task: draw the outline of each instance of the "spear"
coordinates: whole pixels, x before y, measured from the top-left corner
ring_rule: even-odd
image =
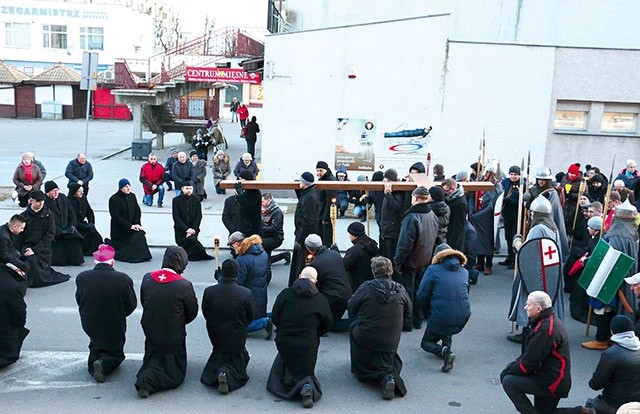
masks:
[[[478,159],[476,167],[476,176],[475,181],[480,181],[481,173],[481,163],[482,157],[483,143],[481,139],[479,147]],[[474,195],[474,211],[477,211],[479,208],[479,194],[477,191]]]
[[[528,151],[527,164],[525,183],[525,193],[529,195],[530,179],[530,159],[531,155],[530,150]],[[527,208],[525,207],[523,208],[524,212],[524,216],[525,218],[524,220],[522,232],[522,236],[526,238],[526,236],[528,232],[528,221],[526,217],[527,215]]]
[[[578,213],[581,209],[579,203],[580,199],[584,193],[586,189],[586,182],[587,178],[583,176],[583,179],[580,184],[579,187],[578,196],[578,200],[575,211],[572,226],[572,233],[571,241],[569,247],[569,254],[572,250],[572,246],[574,241],[575,235],[575,233],[574,235],[577,219]]]
[[[614,153],[609,180],[609,181],[605,198],[605,203],[603,209],[605,222],[608,214],[607,210],[608,208],[612,184],[612,179],[615,166],[616,155]],[[600,238],[602,238],[604,233],[605,226],[604,222],[600,230]]]
[[[524,176],[525,175],[521,174],[520,175],[518,203],[517,229],[517,234],[521,234],[522,224],[523,200]],[[515,282],[517,276],[518,266],[518,262],[519,254],[516,254],[514,260],[514,273],[513,277]],[[515,332],[515,322],[512,321],[510,325],[511,327],[511,332]],[[522,158],[521,165],[521,173],[524,169],[524,158]],[[517,301],[514,304],[514,306],[518,306]],[[513,243],[513,240],[510,240],[509,243]]]

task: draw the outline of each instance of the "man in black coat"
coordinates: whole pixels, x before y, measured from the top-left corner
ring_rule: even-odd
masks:
[[[69,191],[67,197],[73,210],[76,220],[75,227],[84,239],[83,246],[83,256],[89,256],[98,249],[99,245],[103,243],[103,239],[101,235],[97,230],[95,226],[95,214],[84,194],[84,188],[75,182],[68,184]]]
[[[507,258],[498,264],[505,265],[509,269],[514,269],[515,265],[515,252],[513,248],[513,239],[517,232],[518,211],[519,211],[520,176],[521,172],[520,167],[515,165],[510,167],[509,172],[509,177],[502,179],[502,185],[504,193],[503,198],[502,216],[504,225],[504,230],[505,240],[507,247]]]
[[[46,195],[45,205],[53,215],[55,226],[55,235],[52,245],[52,264],[62,266],[72,265],[77,266],[84,263],[83,247],[84,239],[76,229],[76,217],[69,201],[65,195],[60,193],[59,186],[53,181],[47,181],[44,186]]]
[[[25,230],[26,222],[23,216],[16,214],[11,217],[8,223],[0,226],[0,265],[4,265],[19,275],[17,279],[21,286],[23,291],[23,296],[26,292],[27,285],[26,278],[26,274],[28,271],[28,266],[21,255],[17,247],[18,237]]]
[[[115,250],[110,245],[101,244],[93,254],[95,265],[93,269],[81,272],[76,279],[76,301],[78,305],[83,329],[90,339],[89,346],[88,371],[97,382],[102,383],[108,375],[118,368],[125,358],[124,349],[126,338],[126,318],[136,309],[137,301],[132,279],[126,274],[115,270],[114,265]]]
[[[208,260],[214,259],[206,251],[203,245],[198,239],[202,217],[201,201],[199,197],[193,195],[193,184],[188,181],[183,181],[182,194],[173,198],[172,203],[172,215],[174,223],[174,232],[176,244],[184,248],[187,252],[189,261]]]
[[[250,290],[238,284],[237,278],[238,272],[238,263],[233,259],[227,259],[222,264],[218,284],[205,288],[202,304],[202,312],[206,321],[207,331],[213,348],[210,356],[201,375],[201,382],[209,386],[217,387],[219,393],[226,394],[245,385],[249,379],[246,370],[250,357],[246,349],[247,327],[254,318],[255,310],[255,302]]]
[[[350,314],[357,316],[357,321],[350,333],[350,345],[351,371],[359,381],[371,381],[378,382],[382,388],[382,397],[387,400],[394,398],[396,392],[403,397],[407,392],[403,379],[400,376],[402,361],[397,353],[403,325],[403,320],[411,316],[412,310],[412,303],[406,291],[401,284],[395,282],[391,279],[393,268],[390,260],[379,255],[371,260],[371,270],[375,278],[362,284],[348,302]]]
[[[192,163],[188,158],[187,154],[183,151],[178,153],[177,162],[174,162],[171,168],[171,176],[174,182],[175,189],[176,195],[180,195],[184,180],[185,181],[195,182],[196,174],[195,169]]]
[[[445,200],[450,209],[449,223],[447,228],[446,241],[453,250],[464,251],[468,207],[464,192],[462,185],[457,183],[453,178],[447,178],[442,183],[442,187],[445,193]]]
[[[119,180],[119,190],[109,198],[109,212],[111,217],[110,230],[111,237],[110,244],[116,249],[116,254],[115,259],[119,261],[135,263],[151,260],[151,254],[148,247],[144,230],[141,225],[141,210],[139,205],[135,196],[131,191],[130,183],[128,179],[124,178]]]
[[[93,171],[91,163],[88,162],[85,154],[79,153],[76,158],[70,161],[67,166],[65,172],[65,176],[69,179],[69,184],[76,183],[83,187],[85,196],[87,196],[89,191],[89,183],[93,178]]]
[[[398,181],[398,176],[396,170],[392,169],[385,170],[383,181],[384,183],[383,198],[380,215],[380,226],[381,254],[391,260],[394,258],[400,233],[402,217],[404,211],[405,195],[403,191],[393,191],[392,184]]]
[[[330,208],[333,203],[337,203],[337,190],[318,190],[319,200],[319,211],[317,232],[321,237],[324,245],[328,247],[332,244],[333,238],[333,230],[330,219]],[[325,161],[318,161],[316,167],[316,176],[318,177],[318,181],[338,181]]]
[[[295,233],[294,246],[290,271],[288,286],[292,285],[298,277],[302,268],[306,266],[306,251],[304,247],[304,242],[307,236],[316,231],[320,206],[318,195],[314,182],[314,176],[309,172],[304,172],[300,178],[299,184],[300,190],[295,191],[298,198],[298,200],[294,216]]]
[[[231,195],[225,199],[222,214],[222,221],[225,227],[228,231],[229,235],[237,231],[238,231],[238,217],[239,207],[237,199],[238,195]]]
[[[237,192],[237,202],[239,206],[237,225],[239,231],[248,237],[254,234],[262,237],[262,221],[261,208],[262,199],[260,190],[244,190],[242,187],[242,182],[255,180],[252,171],[245,170],[240,173],[240,181],[236,184],[235,188]]]
[[[571,386],[570,359],[570,349],[567,334],[562,321],[554,315],[551,298],[543,291],[534,291],[529,294],[525,307],[529,320],[530,330],[524,341],[522,348],[522,354],[514,361],[509,363],[500,376],[503,388],[519,413],[553,413],[561,398],[567,397]],[[535,397],[533,405],[526,394],[531,394]]]
[[[25,230],[20,235],[18,243],[22,256],[29,266],[29,270],[27,274],[27,287],[44,287],[68,281],[71,275],[61,273],[51,268],[52,252],[51,245],[55,235],[55,226],[54,219],[51,213],[45,206],[45,194],[39,190],[34,190],[29,193],[29,204],[26,210],[20,214],[25,218],[26,225]]]
[[[300,278],[295,281],[292,286],[283,290],[278,296],[273,307],[272,320],[277,329],[275,340],[278,352],[271,368],[267,384],[267,390],[280,398],[291,399],[301,396],[304,408],[310,408],[322,395],[321,386],[315,375],[315,368],[320,340],[321,336],[327,333],[332,323],[331,311],[325,297],[319,293],[316,287],[317,273],[315,269],[310,267],[305,267],[300,274]]]
[[[344,266],[349,275],[352,292],[355,292],[362,283],[373,278],[370,266],[372,258],[378,255],[378,246],[376,242],[366,235],[364,225],[358,222],[354,222],[349,225],[347,229],[350,241],[354,244],[346,252],[343,259]]]
[[[276,255],[272,255],[272,251],[282,245],[284,238],[284,232],[283,228],[284,222],[284,214],[270,193],[266,193],[262,195],[262,217],[263,247],[268,254],[270,259],[270,265],[284,258],[285,264],[289,264],[291,260],[291,254],[287,251],[280,253]]]
[[[419,186],[411,194],[411,207],[403,216],[396,253],[393,259],[396,280],[402,284],[409,295],[415,305],[415,294],[426,268],[431,261],[439,226],[438,220],[435,214],[428,206],[429,192],[425,187]],[[421,329],[423,317],[421,310],[414,305],[412,318],[405,321],[404,330],[410,332],[412,328]]]
[[[140,296],[143,312],[141,323],[145,336],[145,353],[142,366],[138,372],[135,386],[140,397],[147,398],[150,394],[164,390],[176,388],[181,385],[185,378],[187,365],[186,338],[186,325],[196,318],[198,311],[198,302],[191,282],[181,276],[188,263],[187,253],[182,247],[170,246],[165,251],[162,263],[162,269],[145,274],[142,281]]]
[[[24,295],[22,287],[23,276],[27,270],[24,262],[13,262],[16,264],[0,264],[0,369],[14,363],[19,359],[21,348],[24,340],[30,331],[25,328],[27,314],[26,309],[27,307],[23,297]]]
[[[346,330],[345,322],[341,322],[342,317],[347,309],[347,301],[351,297],[352,291],[348,273],[345,268],[342,256],[337,252],[323,246],[321,238],[316,234],[310,234],[305,241],[305,246],[307,250],[313,257],[310,266],[316,269],[318,274],[317,289],[324,295],[328,302],[332,313],[333,324],[330,330],[338,332]]]

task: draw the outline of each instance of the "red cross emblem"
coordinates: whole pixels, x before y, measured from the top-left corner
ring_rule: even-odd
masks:
[[[558,264],[560,260],[558,250],[554,242],[548,239],[542,239],[540,249],[541,249],[542,263],[544,267],[550,266]]]

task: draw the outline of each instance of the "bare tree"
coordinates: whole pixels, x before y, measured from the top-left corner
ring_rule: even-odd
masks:
[[[212,39],[216,21],[215,17],[210,17],[208,14],[205,18],[204,31],[203,30],[204,38],[202,55],[211,55],[211,46],[210,44]]]

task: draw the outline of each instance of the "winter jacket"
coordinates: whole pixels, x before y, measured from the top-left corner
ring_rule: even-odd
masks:
[[[399,239],[401,225],[404,208],[405,196],[404,192],[399,191],[396,191],[383,195],[383,199],[380,216],[380,233],[381,239]]]
[[[243,190],[239,189],[237,197],[238,208],[236,224],[239,232],[242,232],[245,236],[256,235],[262,236],[262,221],[261,202],[262,198],[260,190]]]
[[[284,233],[283,229],[284,221],[284,215],[281,209],[276,205],[274,209],[270,213],[269,218],[264,213],[262,216],[262,233],[264,238],[273,238],[281,241],[284,240]]]
[[[633,190],[637,182],[640,181],[640,173],[637,169],[633,174],[628,174],[626,168],[621,170],[613,181],[617,180],[621,180],[625,183],[625,187],[628,189]]]
[[[325,222],[330,222],[330,207],[333,199],[337,199],[337,190],[317,190],[320,204],[319,205],[320,209],[318,219]],[[330,168],[322,177],[317,180],[319,181],[337,181]]]
[[[19,214],[26,219],[26,225],[24,230],[20,235],[18,239],[18,244],[23,252],[27,248],[31,248],[37,257],[42,261],[50,264],[52,257],[52,245],[55,235],[55,227],[54,218],[51,212],[45,206],[37,212],[33,211],[30,206],[23,212]]]
[[[184,181],[190,180],[193,184],[195,181],[195,169],[191,161],[187,160],[185,163],[177,162],[173,163],[171,173],[176,189],[180,189],[183,185]]]
[[[164,180],[164,176],[165,172],[163,167],[159,163],[153,164],[152,165],[149,161],[142,166],[139,179],[143,186],[144,193],[147,195],[151,195],[157,193],[158,189],[152,191],[152,185],[159,186],[163,184]]]
[[[412,273],[424,268],[429,264],[437,237],[439,226],[438,220],[435,214],[426,203],[421,203],[413,206],[406,212],[402,220],[402,225],[399,236],[398,243],[393,261],[394,265],[402,267],[403,272]]]
[[[191,228],[195,230],[197,235],[200,231],[200,226],[202,219],[202,215],[201,202],[196,195],[186,196],[184,193],[172,199],[172,216],[174,223],[174,233],[176,244],[181,245],[186,238],[186,233],[187,229]]]
[[[257,141],[257,135],[260,131],[259,124],[256,122],[249,121],[246,125],[245,139],[248,141],[253,141],[253,142]]]
[[[566,398],[571,387],[570,350],[567,333],[561,320],[555,315],[552,307],[542,311],[536,318],[529,321],[530,330],[522,346],[522,354],[505,368],[501,376],[510,375],[529,376],[549,391],[550,395],[559,398]]]
[[[225,227],[229,231],[229,235],[230,234],[238,230],[238,216],[239,206],[237,200],[237,195],[233,195],[226,198],[224,204],[222,215],[222,221]]]
[[[206,161],[202,160],[203,159],[198,159],[195,163],[191,162],[193,164],[194,174],[194,194],[198,196],[202,196],[205,192],[205,178],[207,174],[206,167]]]
[[[233,171],[234,174],[237,180],[238,179],[240,178],[240,174],[245,170],[248,170],[253,174],[254,178],[257,177],[260,171],[256,164],[254,160],[253,159],[247,167],[242,160],[239,160],[236,164]]]
[[[344,266],[343,260],[340,254],[336,251],[330,250],[325,247],[321,247],[315,254],[313,260],[310,265],[316,269],[318,274],[317,284],[316,285],[318,289],[323,295],[346,300],[351,296],[352,292],[348,274]]]
[[[461,332],[471,315],[471,311],[468,292],[469,288],[469,280],[468,271],[463,267],[466,263],[466,258],[462,252],[451,249],[447,249],[440,252],[433,257],[432,263],[427,269],[422,279],[416,295],[418,304],[415,306],[423,306],[428,320],[428,330],[443,335],[453,335]]]
[[[640,401],[640,349],[637,349],[637,343],[634,350],[624,347],[614,341],[613,345],[602,353],[597,367],[589,383],[590,388],[597,390],[602,390],[602,395],[609,406],[616,408],[625,403],[635,401]],[[631,332],[624,334],[631,335]]]
[[[25,190],[24,187],[26,185],[32,185],[32,190],[37,190],[41,187],[44,178],[42,174],[40,169],[35,165],[32,166],[32,177],[31,182],[28,182],[26,178],[24,169],[21,163],[16,169],[13,176],[13,182],[16,186],[16,190],[20,196],[26,196],[29,191]]]
[[[227,179],[231,172],[228,154],[224,154],[222,161],[219,157],[214,157],[212,169],[213,173],[214,182],[214,186],[218,185],[221,181]]]
[[[110,231],[111,239],[117,241],[127,240],[130,236],[131,226],[135,224],[141,225],[141,210],[134,193],[126,194],[120,190],[109,198],[109,212],[111,217],[110,226]]]
[[[351,332],[352,339],[362,348],[376,352],[397,352],[402,330],[403,320],[412,316],[412,303],[404,287],[385,275],[377,275],[374,279],[362,284],[348,302],[349,314],[357,317],[357,321]]]
[[[443,201],[431,201],[426,203],[436,216],[438,223],[438,228],[436,240],[434,246],[446,242],[446,234],[447,234],[450,217],[450,210],[447,204]]]
[[[378,256],[378,246],[376,241],[363,234],[353,241],[353,246],[347,250],[343,259],[344,266],[349,275],[352,291],[355,292],[362,283],[373,278],[373,274],[371,270],[371,258]]]
[[[72,159],[68,164],[65,171],[65,175],[68,179],[70,183],[77,183],[80,179],[83,183],[85,193],[88,188],[88,184],[93,178],[93,171],[92,166],[87,160],[84,164],[80,164],[77,159]]]
[[[257,234],[244,239],[236,251],[239,268],[238,275],[238,284],[251,290],[253,296],[256,304],[256,311],[254,315],[255,320],[266,316],[267,308],[267,291],[269,266],[269,259],[267,254],[262,245],[262,240]]]
[[[517,220],[519,197],[519,187],[520,181],[513,182],[508,177],[502,180],[502,186],[504,194],[503,199],[502,215],[504,220],[518,221]],[[526,180],[525,182],[525,189],[526,187]]]
[[[318,194],[314,184],[313,185],[297,192],[298,200],[294,216],[295,234],[295,242],[303,246],[305,238],[316,231],[318,218],[320,207]]]
[[[464,193],[462,186],[459,183],[456,191],[451,195],[446,197],[446,202],[449,207],[450,214],[446,237],[447,244],[455,250],[463,251],[465,242],[465,238],[467,218],[467,212],[468,208]]]

